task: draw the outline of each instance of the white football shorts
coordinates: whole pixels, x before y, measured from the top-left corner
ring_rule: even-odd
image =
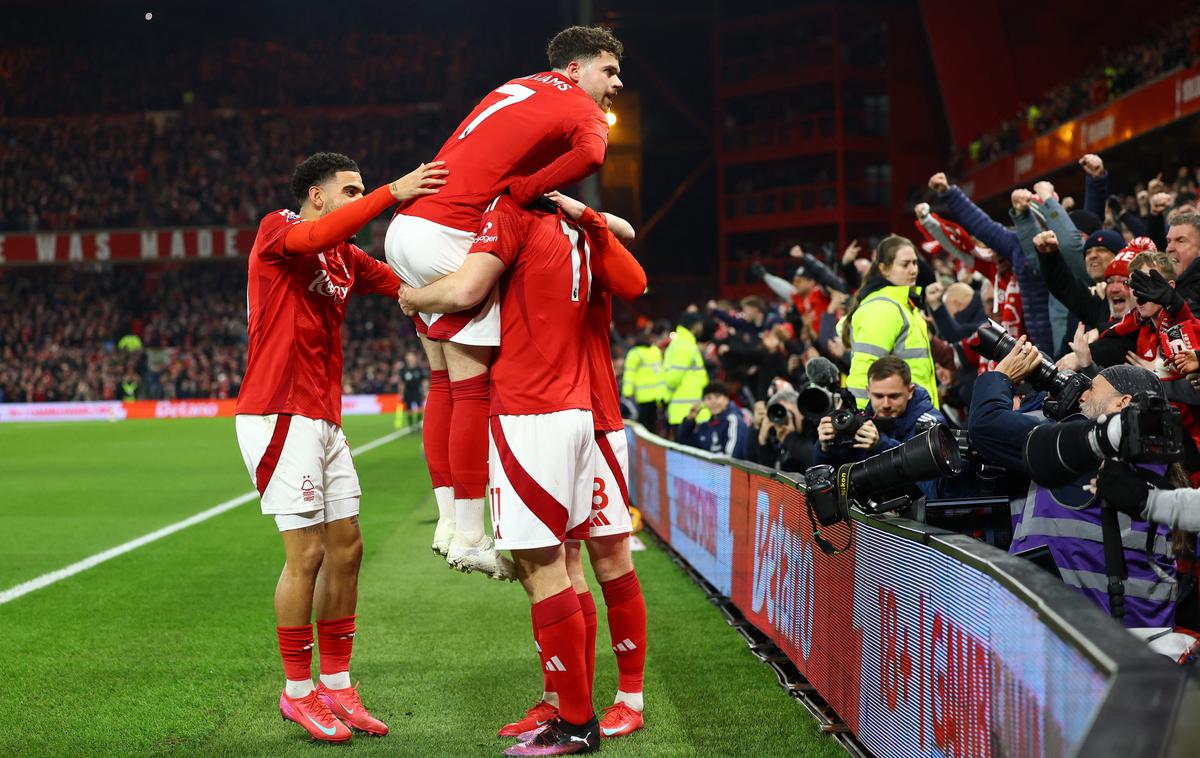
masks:
[[[392,270],[405,282],[415,287],[422,287],[460,269],[474,240],[475,234],[451,228],[420,217],[397,214],[391,221],[385,237],[385,257]],[[444,340],[467,345],[496,346],[500,344],[500,308],[497,288],[475,308],[451,314],[421,313],[414,321],[419,332],[434,340]]]
[[[240,449],[252,483],[259,492],[262,513],[269,515],[286,515],[294,518],[277,519],[281,530],[299,528],[357,515],[361,489],[349,446],[342,429],[328,421],[287,414],[254,415],[240,414],[235,417],[235,427]]]
[[[587,538],[593,490],[595,445],[591,410],[565,410],[546,414],[491,416],[489,420],[489,460],[491,512],[495,542],[498,549],[518,550],[555,546],[569,539]]]
[[[594,475],[588,538],[631,533],[632,529],[628,488],[628,445],[625,432],[621,431],[595,432]]]

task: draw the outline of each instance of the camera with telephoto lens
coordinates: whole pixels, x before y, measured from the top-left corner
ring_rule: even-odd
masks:
[[[789,410],[785,403],[796,405],[799,394],[795,390],[785,389],[777,392],[769,398],[766,413],[767,418],[772,424],[783,425],[789,424]]]
[[[839,408],[854,407],[853,397],[841,387],[841,370],[825,357],[817,356],[810,359],[804,367],[809,383],[800,390],[797,400],[797,407],[805,418],[813,422],[818,422]]]
[[[876,514],[899,508],[909,503],[908,494],[915,482],[959,474],[962,470],[962,460],[955,438],[946,426],[937,424],[903,444],[858,462],[847,463],[837,468],[829,465],[811,466],[805,473],[807,502],[820,526],[828,526],[848,519],[851,504],[868,513]]]
[[[1042,354],[1040,362],[1027,379],[1035,390],[1047,392],[1051,397],[1044,405],[1044,413],[1048,418],[1059,420],[1079,412],[1082,396],[1091,386],[1091,380],[1085,375],[1071,371],[1060,371]],[[1010,353],[1017,342],[1004,327],[994,321],[990,320],[977,330],[974,348],[978,354],[994,361],[1000,361]]]
[[[1104,459],[1114,459],[1131,464],[1167,464],[1183,460],[1183,425],[1180,411],[1161,397],[1140,393],[1119,413],[1092,420],[1084,419],[1055,424],[1044,424],[1034,428],[1026,439],[1023,456],[1026,467],[1035,482],[1046,487],[1056,487],[1071,483],[1097,470]]]

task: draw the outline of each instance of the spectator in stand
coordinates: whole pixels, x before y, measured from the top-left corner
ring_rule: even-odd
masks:
[[[1023,325],[1026,332],[1038,347],[1048,353],[1055,353],[1048,301],[1049,295],[1037,265],[1037,260],[1031,251],[1027,256],[1016,233],[992,220],[958,188],[950,185],[944,173],[936,173],[929,179],[929,186],[944,204],[949,212],[966,230],[1009,263],[1020,286]],[[1030,194],[1013,192],[1013,211],[1018,214],[1027,212]]]
[[[1194,211],[1177,214],[1171,217],[1167,239],[1166,252],[1175,259],[1176,287],[1195,315],[1200,315],[1200,266],[1197,262],[1200,258],[1200,215]]]
[[[677,442],[728,457],[742,459],[746,457],[749,427],[741,410],[730,402],[729,389],[722,383],[712,382],[703,389],[703,400],[693,406],[681,424],[676,437]],[[700,424],[697,420],[702,409],[708,409],[709,419]]]

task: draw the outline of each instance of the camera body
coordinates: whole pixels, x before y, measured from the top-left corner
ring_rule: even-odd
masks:
[[[829,414],[831,423],[835,431],[835,435],[831,444],[835,446],[852,446],[855,441],[855,437],[858,431],[867,421],[866,415],[851,407],[841,407]]]
[[[1166,464],[1181,460],[1183,456],[1183,426],[1180,411],[1160,396],[1140,393],[1119,413],[1094,420],[1085,419],[1035,427],[1026,440],[1023,456],[1032,480],[1046,487],[1062,486],[1096,470],[1105,459],[1113,459],[1132,464]]]
[[[1037,390],[1047,392],[1051,397],[1044,406],[1045,416],[1059,421],[1078,412],[1083,394],[1091,385],[1091,380],[1084,375],[1070,371],[1060,371],[1043,354],[1039,364],[1029,376],[1028,381]],[[1010,353],[1018,341],[1010,335],[1004,327],[990,319],[976,333],[974,348],[979,354],[993,361],[1000,361]]]

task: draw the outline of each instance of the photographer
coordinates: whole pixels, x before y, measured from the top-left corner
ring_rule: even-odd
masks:
[[[679,443],[734,458],[745,459],[747,449],[748,427],[740,409],[730,403],[729,391],[724,384],[713,382],[704,387],[702,402],[695,404],[681,424],[676,439]],[[706,423],[697,424],[697,417],[705,408],[711,416]]]
[[[786,388],[776,391],[767,402],[758,402],[754,404],[753,424],[746,459],[768,467],[790,472],[803,472],[813,464],[815,441],[810,428],[804,424],[804,420],[797,406],[798,392],[784,384]]]
[[[945,423],[944,417],[933,405],[927,390],[912,383],[911,369],[905,361],[894,356],[883,356],[873,363],[868,370],[867,392],[869,401],[863,415],[855,419],[853,435],[848,439],[845,432],[839,437],[832,415],[822,418],[817,428],[819,447],[814,453],[814,463],[838,466],[845,463],[861,460],[904,443],[935,423]],[[936,497],[934,481],[916,483],[928,497]]]
[[[1095,474],[1090,471],[1068,485],[1048,489],[1024,478],[1009,492],[1015,532],[1009,552],[1018,553],[1044,546],[1048,548],[1063,581],[1086,595],[1103,608],[1109,610],[1107,569],[1104,558],[1100,500],[1084,487]],[[1057,423],[1013,410],[1013,387],[1026,379],[1045,359],[1023,336],[992,372],[981,375],[975,386],[969,418],[969,434],[973,445],[986,458],[1013,472],[1029,473],[1023,456],[1026,440],[1036,426]],[[1121,516],[1123,551],[1129,578],[1125,583],[1125,626],[1172,626],[1176,581],[1165,530]],[[1120,412],[1137,394],[1162,398],[1159,380],[1148,370],[1123,364],[1102,370],[1082,397],[1082,414],[1091,419]],[[1153,566],[1144,552],[1147,530],[1156,529]]]

